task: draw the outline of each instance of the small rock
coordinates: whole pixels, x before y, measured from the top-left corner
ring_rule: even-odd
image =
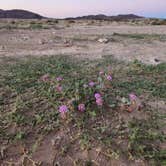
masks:
[[[113,38],[109,38],[109,42],[115,42],[117,41]]]
[[[24,36],[21,38],[25,41],[31,39],[27,36]]]
[[[60,166],[60,164],[61,163],[57,162],[53,164],[56,166]]]
[[[0,159],[3,159],[5,156],[5,152],[7,148],[8,147],[2,147],[0,151]]]
[[[5,46],[4,45],[0,45],[0,51],[4,51],[5,50]]]
[[[73,42],[71,40],[67,40],[65,39],[63,43],[64,43],[66,47],[72,47],[73,46]]]
[[[108,43],[110,41],[106,38],[100,38],[99,40],[98,38],[98,42],[103,43]]]
[[[40,41],[39,39],[39,44],[43,45],[43,44],[47,43],[42,39]]]
[[[56,140],[54,139],[51,140],[51,145],[54,146],[55,146],[56,142]]]
[[[71,44],[73,42],[70,40],[65,39],[64,42],[64,44]]]
[[[159,61],[160,63],[160,60],[156,58],[153,60],[158,63]]]

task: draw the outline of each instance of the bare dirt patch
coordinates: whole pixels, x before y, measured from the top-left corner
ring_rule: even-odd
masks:
[[[0,30],[0,57],[7,56],[29,56],[58,55],[60,54],[65,55],[71,55],[82,58],[98,59],[105,55],[112,55],[116,58],[121,59],[127,61],[131,61],[135,59],[141,60],[142,62],[150,64],[155,64],[159,62],[165,62],[166,58],[166,26],[155,26],[147,25],[149,26],[130,25],[109,23],[107,22],[100,25],[96,23],[90,24],[88,26],[88,21],[75,23],[70,23],[63,21],[58,24],[56,24],[57,28],[37,29],[13,29],[9,30],[3,29]],[[135,34],[139,37],[137,39],[119,36],[113,35],[114,33],[127,34]],[[106,38],[110,41],[104,44],[97,41],[101,38]],[[154,34],[162,36],[163,35],[163,40],[158,39],[153,39]],[[143,40],[138,36],[143,36],[149,35],[148,39]],[[157,59],[157,62],[154,60]]]

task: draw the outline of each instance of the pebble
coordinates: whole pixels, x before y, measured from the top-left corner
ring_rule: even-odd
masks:
[[[110,41],[106,38],[100,38],[99,40],[98,38],[98,42],[103,43],[108,43]]]
[[[5,46],[4,45],[0,45],[0,51],[4,51],[5,50]]]
[[[38,43],[42,45],[46,43],[45,41],[41,39],[41,41],[40,39]]]

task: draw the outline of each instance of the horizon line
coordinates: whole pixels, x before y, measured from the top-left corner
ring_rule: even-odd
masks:
[[[59,16],[60,17],[56,16],[55,17],[49,16],[45,16],[45,14],[43,14],[40,12],[31,10],[31,9],[16,8],[8,9],[1,9],[0,7],[0,10],[8,11],[13,10],[22,10],[34,13],[39,15],[43,17],[43,18],[54,19],[60,19],[73,18],[73,19],[78,17],[91,16],[91,15],[93,16],[100,15],[104,15],[109,17],[113,16],[124,15],[130,15],[130,14],[145,18],[158,19],[166,19],[165,17],[161,17],[155,16],[156,17],[152,16],[147,16],[140,14],[135,13],[131,13],[125,12],[127,13],[112,14],[108,15],[110,14],[100,13],[96,13],[92,14],[92,13],[81,15],[76,15],[63,17]]]

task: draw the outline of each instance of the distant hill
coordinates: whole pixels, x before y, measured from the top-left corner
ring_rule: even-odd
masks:
[[[132,19],[136,19],[145,18],[143,17],[132,14],[121,15],[113,16],[108,16],[101,14],[97,15],[90,15],[78,17],[73,18],[69,17],[71,18],[65,18],[69,20],[72,19],[81,19],[96,20],[113,20],[117,21],[124,20]]]
[[[120,19],[118,20],[129,19],[138,19],[143,18],[145,17],[135,15],[133,14],[128,14],[124,15],[111,16],[112,18],[113,19],[118,19],[116,20]]]
[[[44,17],[40,15],[29,11],[16,9],[12,10],[4,10],[0,9],[0,18],[9,18],[24,19],[39,19],[44,18]]]

